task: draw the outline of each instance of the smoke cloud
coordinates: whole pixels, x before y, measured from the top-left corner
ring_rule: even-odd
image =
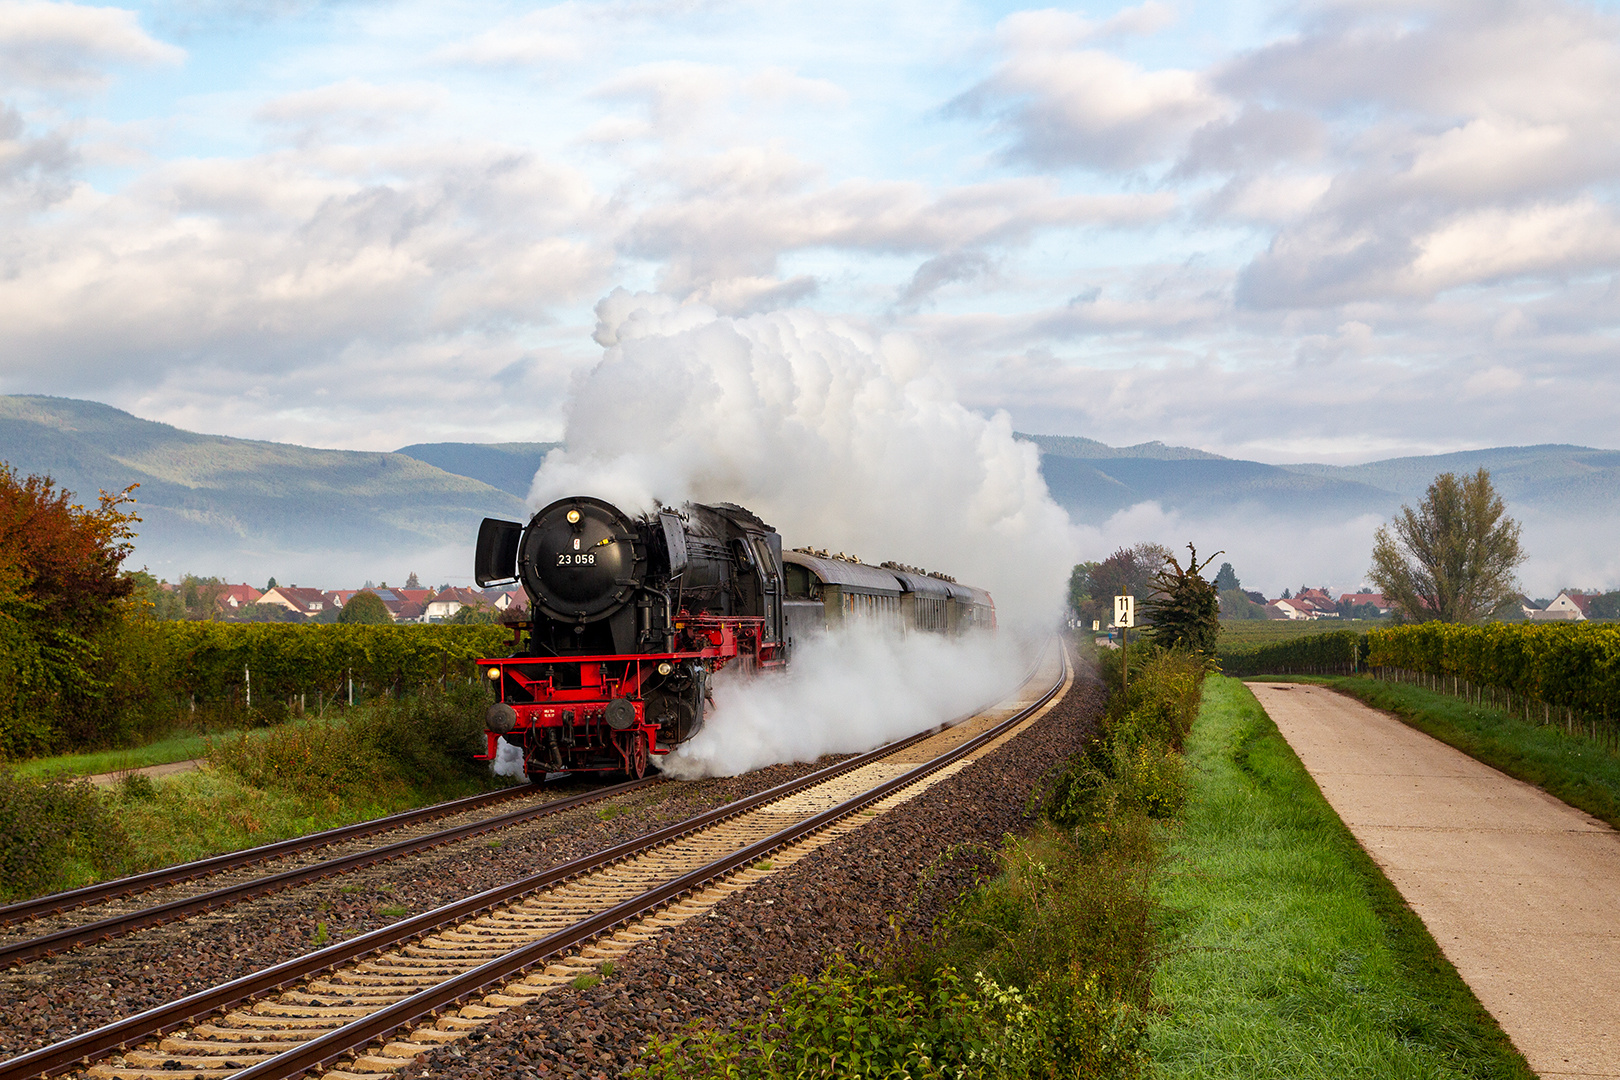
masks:
[[[490,764],[493,775],[521,779],[525,777],[523,749],[504,740],[498,741],[496,757]]]
[[[662,771],[679,779],[733,775],[781,761],[814,761],[825,753],[860,753],[962,716],[1002,698],[1015,687],[1025,668],[1018,644],[1008,635],[977,634],[953,640],[932,634],[897,635],[863,627],[813,638],[797,647],[790,671],[742,679],[722,671],[714,683],[715,704],[705,725],[693,739],[658,763]]]
[[[563,447],[547,455],[530,493],[537,506],[568,494],[593,493],[633,512],[663,503],[732,501],[747,507],[778,528],[787,547],[809,545],[852,554],[874,563],[892,559],[940,571],[992,592],[1003,625],[1051,626],[1061,611],[1066,577],[1079,551],[1067,517],[1046,491],[1035,446],[1015,440],[1006,413],[987,418],[964,408],[921,348],[904,336],[877,337],[853,323],[804,310],[728,318],[703,305],[620,289],[598,303],[596,337],[606,353],[575,387]]]

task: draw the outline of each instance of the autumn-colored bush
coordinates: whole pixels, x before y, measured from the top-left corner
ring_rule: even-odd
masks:
[[[102,712],[120,629],[130,611],[131,582],[120,573],[120,564],[130,550],[135,518],[129,490],[113,496],[103,492],[96,507],[86,509],[48,478],[20,476],[0,463],[0,755],[11,756],[49,749],[93,733]]]

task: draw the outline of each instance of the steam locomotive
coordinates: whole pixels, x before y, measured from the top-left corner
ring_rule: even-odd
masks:
[[[578,495],[556,501],[537,512],[527,524],[486,518],[479,529],[474,576],[481,587],[521,582],[529,600],[529,619],[515,623],[512,655],[476,661],[497,695],[486,716],[487,751],[479,759],[493,760],[502,740],[522,749],[529,778],[576,771],[645,776],[650,755],[666,754],[702,727],[714,672],[732,665],[744,672],[786,668],[795,642],[843,624],[866,623],[927,632],[960,633],[996,625],[991,595],[946,577],[891,562],[875,568],[851,557],[804,549],[784,553],[778,532],[737,504],[690,504],[633,517],[601,499]]]

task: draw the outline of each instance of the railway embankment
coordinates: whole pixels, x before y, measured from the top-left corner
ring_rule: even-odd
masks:
[[[639,1063],[650,1040],[678,1037],[693,1023],[710,1030],[745,1027],[770,1012],[770,999],[798,978],[814,978],[840,955],[864,968],[902,956],[894,945],[922,941],[973,887],[1002,870],[1006,837],[1025,831],[1035,820],[1030,797],[1057,764],[1076,751],[1098,722],[1104,696],[1098,682],[1081,679],[1064,700],[1032,727],[963,770],[819,850],[616,960],[593,986],[554,992],[491,1022],[480,1040],[442,1048],[408,1066],[401,1076],[466,1078],[617,1075]],[[700,1066],[700,1053],[682,1054],[689,1067]]]
[[[211,986],[299,957],[322,945],[354,937],[403,918],[584,856],[815,770],[815,763],[771,767],[738,777],[649,787],[607,804],[595,804],[309,884],[0,972],[0,1057],[4,1059]]]

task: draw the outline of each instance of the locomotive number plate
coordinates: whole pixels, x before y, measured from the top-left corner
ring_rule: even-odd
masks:
[[[594,565],[596,558],[595,552],[586,552],[582,553],[558,553],[556,566],[579,566]]]

